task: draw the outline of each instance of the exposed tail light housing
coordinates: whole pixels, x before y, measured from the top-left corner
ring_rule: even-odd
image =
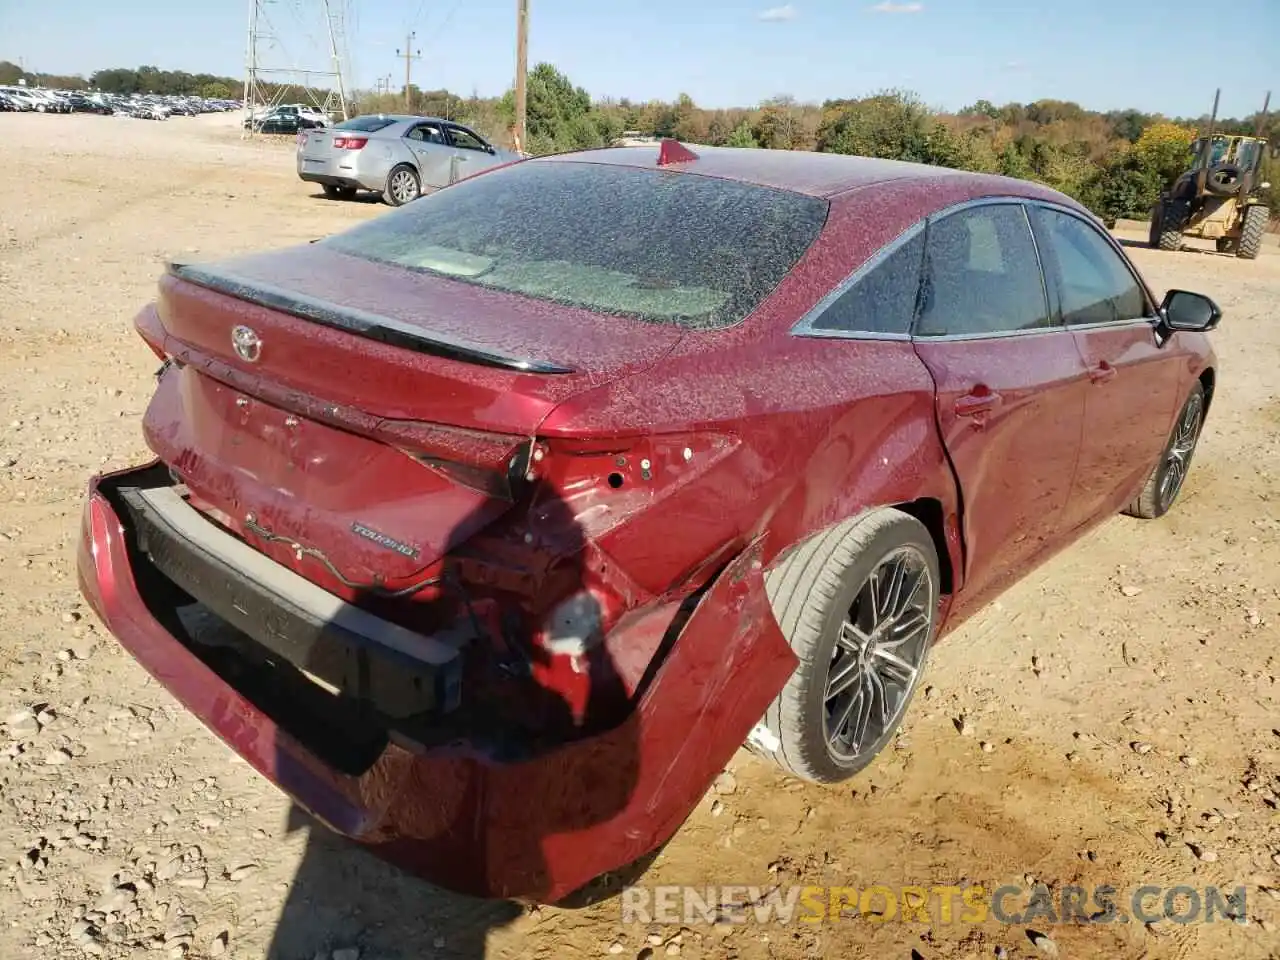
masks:
[[[352,150],[358,150],[364,147],[368,141],[368,137],[348,137],[340,136],[334,138],[333,143],[334,148]]]
[[[549,502],[556,502],[559,512],[566,509],[586,537],[596,538],[627,520],[630,516],[663,500],[712,467],[735,450],[739,442],[732,436],[709,433],[659,435],[605,440],[556,439],[540,440],[532,452],[529,474],[550,489]]]

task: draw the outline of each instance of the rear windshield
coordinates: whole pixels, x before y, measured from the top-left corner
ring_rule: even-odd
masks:
[[[339,130],[352,130],[362,132],[375,132],[393,124],[394,120],[389,118],[371,115],[357,117],[335,124],[332,129]]]
[[[741,321],[776,287],[822,229],[828,209],[827,200],[733,181],[664,171],[581,162],[530,161],[461,182],[322,242],[347,254],[556,303],[692,329],[717,329]]]

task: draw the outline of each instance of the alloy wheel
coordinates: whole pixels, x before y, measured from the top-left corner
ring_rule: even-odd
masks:
[[[862,756],[895,727],[916,685],[932,634],[937,604],[937,588],[925,557],[916,547],[902,546],[884,557],[861,586],[840,628],[828,670],[824,699],[826,740],[834,757],[845,761]]]
[[[407,170],[398,170],[392,177],[389,187],[394,199],[400,204],[407,203],[415,199],[418,193],[418,186],[412,173]]]
[[[1177,495],[1185,479],[1197,443],[1204,411],[1204,397],[1197,392],[1188,401],[1175,428],[1173,437],[1167,450],[1163,473],[1160,483],[1160,502],[1166,509]]]

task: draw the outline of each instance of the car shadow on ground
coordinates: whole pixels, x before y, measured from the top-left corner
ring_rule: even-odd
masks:
[[[289,810],[288,831],[307,830],[307,848],[301,865],[291,884],[266,955],[269,960],[328,960],[334,951],[359,950],[360,960],[480,960],[488,956],[488,935],[517,921],[532,908],[511,900],[489,900],[463,896],[425,882],[385,862],[316,821],[295,805]],[[617,898],[627,886],[639,882],[659,854],[661,848],[638,861],[602,877],[556,903],[559,908],[581,911]]]
[[[352,798],[336,802],[311,790],[325,821],[372,832],[391,862],[428,867],[450,890],[431,885],[330,830],[295,803],[286,829],[307,831],[306,846],[266,953],[269,960],[310,960],[348,949],[365,960],[483,960],[489,933],[520,919],[526,908],[503,894],[543,903],[564,884],[578,857],[595,854],[605,839],[591,830],[621,814],[633,795],[639,772],[639,726],[625,722],[642,687],[629,694],[604,645],[599,643],[578,665],[590,678],[589,691],[576,702],[532,680],[531,673],[552,667],[528,635],[518,631],[505,641],[488,636],[466,649],[486,665],[482,673],[507,677],[487,694],[468,699],[473,672],[463,674],[460,732],[439,735],[442,744],[423,753],[429,762],[393,778],[350,773],[359,783]],[[587,541],[570,507],[546,490],[495,521],[510,536],[538,544],[538,561],[547,572],[536,591],[541,595],[588,597]],[[325,754],[325,740],[363,737],[366,706],[347,716],[353,701],[336,697],[320,710],[272,698],[282,712],[276,722],[299,736],[313,756]],[[491,500],[454,524],[444,548],[445,568],[439,579],[446,595],[456,592],[480,627],[454,552],[495,522]],[[627,867],[584,883],[558,902],[584,908],[616,895],[652,863],[655,852]],[[306,784],[295,742],[278,741],[276,769],[282,785]],[[304,669],[323,677],[335,664],[315,647]],[[566,868],[565,838],[585,832],[591,836],[570,854]],[[560,857],[547,863],[543,841],[555,837]],[[380,732],[366,752],[381,758],[386,735]],[[556,745],[587,740],[577,752]],[[463,762],[440,762],[441,753],[463,757]],[[485,899],[453,893],[484,891]]]
[[[1203,255],[1228,259],[1236,259],[1236,255],[1228,251],[1223,251],[1190,245],[1184,245],[1177,252]],[[1157,250],[1160,249],[1144,240],[1137,240],[1128,238],[1116,237],[1117,243],[1126,248]]]
[[[266,954],[269,960],[310,960],[331,955],[325,952],[356,948],[362,960],[416,960],[428,957],[480,960],[485,957],[488,933],[516,921],[525,909],[514,901],[477,899],[455,894],[418,879],[389,864],[317,822],[295,805],[289,810],[288,831],[307,830],[306,851],[291,885]]]
[[[317,192],[309,195],[311,199],[323,200],[328,202],[355,203],[374,205],[383,204],[382,197],[378,194],[367,192],[358,192],[356,196],[347,198],[341,197],[330,197],[321,192]]]

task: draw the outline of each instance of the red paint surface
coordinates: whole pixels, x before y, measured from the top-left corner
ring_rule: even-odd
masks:
[[[78,560],[81,591],[115,636],[161,684],[235,751],[329,827],[371,847],[377,855],[453,890],[485,896],[557,900],[605,871],[638,858],[671,836],[745,737],[795,666],[795,659],[766,607],[759,544],[739,555],[700,603],[633,713],[625,722],[604,734],[568,745],[532,762],[503,764],[453,749],[414,754],[394,744],[361,777],[345,776],[329,769],[171,637],[143,606],[131,573],[118,519],[93,483],[90,490]]]
[[[686,333],[399,272],[309,246],[236,260],[234,271],[515,353],[575,367],[573,375],[542,376],[492,369],[384,346],[166,278],[158,307],[139,314],[139,333],[188,366],[166,372],[146,416],[147,442],[188,480],[201,505],[233,527],[250,510],[325,551],[353,580],[379,573],[400,584],[455,560],[471,582],[517,603],[534,627],[557,601],[588,586],[600,600],[609,630],[603,649],[632,707],[622,724],[522,764],[500,764],[465,750],[417,754],[393,745],[358,778],[330,770],[164,631],[143,607],[110,505],[91,493],[79,566],[82,589],[114,634],[181,701],[266,776],[335,829],[370,845],[382,856],[449,887],[476,893],[552,898],[653,849],[675,830],[795,666],[764,596],[761,567],[815,532],[876,505],[902,505],[934,515],[954,590],[942,603],[944,632],[1129,500],[1145,477],[1192,382],[1214,360],[1205,336],[1182,334],[1159,346],[1152,325],[1100,334],[1062,331],[994,340],[913,342],[794,337],[789,330],[822,296],[902,230],[948,205],[995,193],[1073,203],[1031,183],[823,155],[707,149],[679,171],[740,178],[833,197],[827,226],[789,275],[743,324],[711,333]],[[513,506],[479,495],[397,450],[405,434],[450,462],[493,469],[515,438],[536,436],[542,456],[530,469],[541,492]],[[581,715],[602,691],[566,657],[548,657],[534,679]],[[350,521],[370,519],[421,550],[418,563],[388,557],[341,534]],[[260,364],[239,363],[227,337],[233,323],[252,324],[266,343]],[[359,598],[284,546],[257,546],[349,600]],[[701,587],[707,592],[668,652],[659,644],[680,600]],[[589,152],[569,161],[656,164],[658,149]]]

